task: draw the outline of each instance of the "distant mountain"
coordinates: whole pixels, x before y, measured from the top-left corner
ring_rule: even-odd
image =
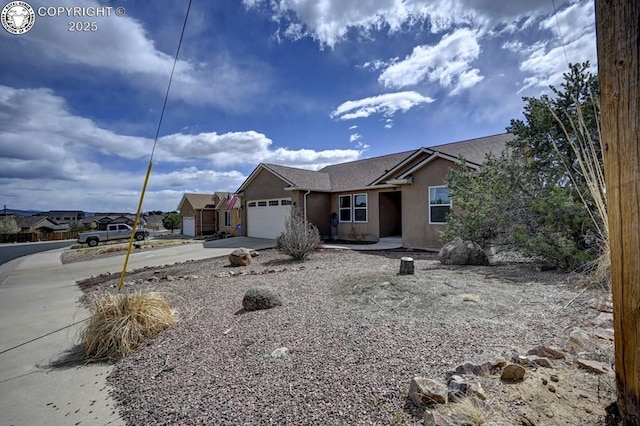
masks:
[[[7,209],[0,209],[0,215],[4,215],[6,211],[6,215],[23,216],[31,216],[36,214],[41,213],[41,211],[35,210],[27,210]]]

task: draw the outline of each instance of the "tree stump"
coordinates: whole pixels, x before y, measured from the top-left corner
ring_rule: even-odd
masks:
[[[400,268],[399,273],[401,275],[405,275],[414,274],[414,259],[410,257],[402,257],[401,260]]]

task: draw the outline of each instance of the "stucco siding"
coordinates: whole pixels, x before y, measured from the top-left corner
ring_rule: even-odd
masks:
[[[446,225],[429,223],[428,191],[430,186],[436,186],[445,185],[445,179],[451,167],[459,167],[450,161],[438,158],[417,171],[413,175],[413,184],[402,186],[402,227],[403,245],[408,248],[424,248],[429,249],[442,247],[440,235],[446,229]]]

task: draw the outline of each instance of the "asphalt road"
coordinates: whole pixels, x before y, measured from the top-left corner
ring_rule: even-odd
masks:
[[[0,265],[1,265],[11,260],[24,256],[40,252],[67,247],[68,247],[74,244],[77,240],[65,240],[61,241],[54,241],[31,243],[16,243],[0,244]]]

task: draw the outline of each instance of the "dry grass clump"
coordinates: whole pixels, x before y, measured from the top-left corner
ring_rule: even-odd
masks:
[[[174,313],[162,293],[154,292],[137,292],[130,294],[117,294],[105,295],[94,300],[90,308],[90,316],[87,324],[80,334],[81,344],[84,350],[85,356],[91,360],[117,359],[127,356],[153,338],[159,333],[173,324],[175,320]]]
[[[492,414],[492,410],[487,404],[482,401],[466,398],[454,404],[449,418],[455,425],[464,426],[478,426],[489,421]]]

